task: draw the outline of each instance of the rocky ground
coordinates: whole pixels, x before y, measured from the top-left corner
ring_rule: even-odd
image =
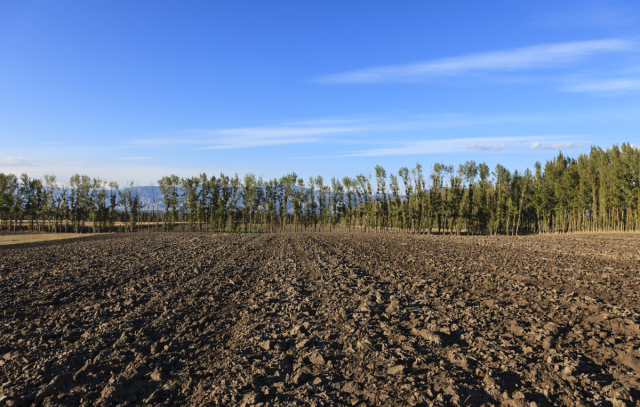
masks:
[[[0,247],[0,405],[240,405],[286,406],[293,405],[389,405],[636,406],[640,399],[640,236],[635,234],[510,237],[466,237],[375,234],[257,235],[144,234]]]

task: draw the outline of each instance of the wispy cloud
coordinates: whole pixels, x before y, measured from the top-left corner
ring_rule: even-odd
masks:
[[[529,147],[531,149],[554,149],[552,150],[566,149],[578,147],[586,145],[591,143],[588,141],[584,141],[580,142],[560,142],[549,144],[545,144],[540,142],[536,142],[532,143]]]
[[[132,142],[136,144],[161,146],[174,145],[189,145],[199,149],[214,150],[248,148],[293,144],[315,143],[339,140],[344,143],[346,135],[352,136],[382,132],[414,131],[435,128],[478,126],[503,123],[541,120],[538,115],[506,115],[484,116],[480,117],[466,114],[444,113],[442,114],[420,115],[401,118],[377,117],[369,117],[357,119],[323,119],[293,122],[272,126],[243,127],[222,129],[205,129],[185,131],[186,135],[138,140]],[[141,157],[132,157],[128,159],[138,159]]]
[[[249,148],[294,144],[315,143],[330,140],[334,140],[338,137],[370,131],[377,126],[385,126],[384,120],[379,117],[368,116],[363,118],[323,118],[295,121],[285,121],[278,124],[261,126],[203,129],[185,129],[175,136],[133,140],[129,143],[150,146],[166,146],[173,145],[190,146],[199,150],[215,150]]]
[[[468,145],[468,149],[472,150],[487,151],[499,151],[504,149],[508,147],[509,146],[505,143],[495,144],[488,144],[477,142],[473,142]]]
[[[251,127],[210,131],[210,135],[214,138],[208,143],[212,144],[202,148],[209,149],[222,149],[256,147],[289,144],[311,143],[320,141],[326,138],[340,134],[352,133],[364,130],[359,126],[286,126],[282,127]]]
[[[120,158],[123,160],[148,160],[152,158],[150,157],[134,156],[132,157],[126,157]]]
[[[130,141],[134,144],[160,148],[172,146],[197,150],[221,150],[255,148],[272,146],[319,143],[350,144],[370,144],[380,140],[376,135],[388,133],[398,140],[415,138],[417,134],[437,134],[441,129],[454,128],[481,128],[504,124],[576,121],[581,122],[586,118],[611,120],[609,112],[596,112],[587,114],[566,114],[562,115],[527,113],[518,113],[483,115],[459,113],[422,114],[402,117],[372,116],[350,119],[323,119],[292,122],[284,122],[279,125],[212,129],[185,130],[182,134],[172,137],[145,139]],[[503,141],[492,139],[461,138],[449,141],[451,146],[459,142],[466,144],[456,146],[454,151],[459,151],[462,147],[467,150],[488,151],[500,151],[512,145]],[[632,116],[637,119],[637,108],[631,112],[616,112],[622,120]],[[145,160],[151,157],[125,157],[124,160]],[[544,139],[531,139],[530,143],[548,141],[548,137]],[[562,140],[563,135],[549,141]],[[563,138],[575,141],[571,136]],[[439,143],[440,148],[445,144]]]
[[[551,142],[560,138],[577,138],[578,136],[547,136],[501,137],[444,139],[434,140],[422,140],[398,143],[398,146],[363,150],[352,153],[348,153],[341,156],[383,156],[455,153],[464,152],[469,150],[495,152],[501,151],[510,147],[524,147],[528,145],[531,148],[565,148],[581,146],[590,143],[586,141],[572,142],[567,141],[557,142]]]
[[[492,72],[504,72],[527,69],[558,67],[595,54],[624,51],[632,48],[633,42],[622,39],[603,39],[605,40],[583,41],[539,45],[508,50],[471,54],[455,57],[438,59],[401,65],[382,66],[315,77],[313,81],[321,83],[368,83],[413,82],[424,81],[437,77]]]
[[[32,166],[36,164],[38,160],[35,160],[18,156],[19,157],[11,156],[6,157],[0,157],[0,165],[11,166]]]
[[[342,119],[336,118],[338,119],[321,119],[301,121],[295,121],[286,124],[293,126],[327,126],[346,125],[355,124],[361,121],[357,119]]]
[[[640,78],[614,78],[616,79],[594,80],[568,86],[564,89],[569,92],[600,93],[617,93],[640,90]]]

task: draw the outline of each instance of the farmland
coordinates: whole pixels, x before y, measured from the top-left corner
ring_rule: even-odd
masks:
[[[0,234],[0,245],[18,244],[39,242],[73,238],[79,238],[89,236],[85,234],[77,234],[73,233],[61,234],[32,233],[15,233],[13,234]]]
[[[585,234],[515,237],[432,236],[405,234],[247,234],[139,233],[123,235],[100,235],[79,240],[0,246],[0,405],[31,405],[222,405],[485,405],[540,406],[549,405],[635,405],[640,398],[640,238],[635,234]]]

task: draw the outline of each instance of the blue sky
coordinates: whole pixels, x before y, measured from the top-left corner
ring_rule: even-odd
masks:
[[[62,180],[75,173],[147,185],[165,175],[254,173],[270,179],[293,171],[304,177],[322,175],[325,179],[371,173],[377,163],[391,172],[418,162],[428,169],[436,162],[456,165],[471,159],[522,170],[556,155],[559,149],[574,157],[596,145],[605,147],[626,142],[640,144],[640,5],[637,1],[495,1],[337,2],[155,1],[0,1],[0,173],[56,174]]]

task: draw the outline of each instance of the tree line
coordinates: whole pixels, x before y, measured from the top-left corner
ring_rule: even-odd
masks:
[[[209,177],[205,174],[187,178],[170,175],[158,180],[159,197],[153,196],[151,202],[144,206],[132,182],[121,188],[117,183],[74,174],[68,182],[61,182],[53,175],[45,175],[43,179],[0,173],[0,230],[16,230],[22,228],[60,232],[89,230],[94,232],[147,230],[232,231],[357,231],[462,234],[507,234],[591,231],[640,231],[640,150],[628,143],[606,149],[592,147],[589,153],[571,159],[561,153],[544,164],[536,162],[533,171],[513,172],[499,164],[491,169],[487,164],[468,161],[457,166],[435,163],[427,175],[420,163],[411,169],[404,167],[394,174],[377,165],[373,174],[359,174],[354,177],[332,178],[328,183],[320,176],[306,180],[293,173],[267,180],[250,173],[243,177],[223,175]]]

